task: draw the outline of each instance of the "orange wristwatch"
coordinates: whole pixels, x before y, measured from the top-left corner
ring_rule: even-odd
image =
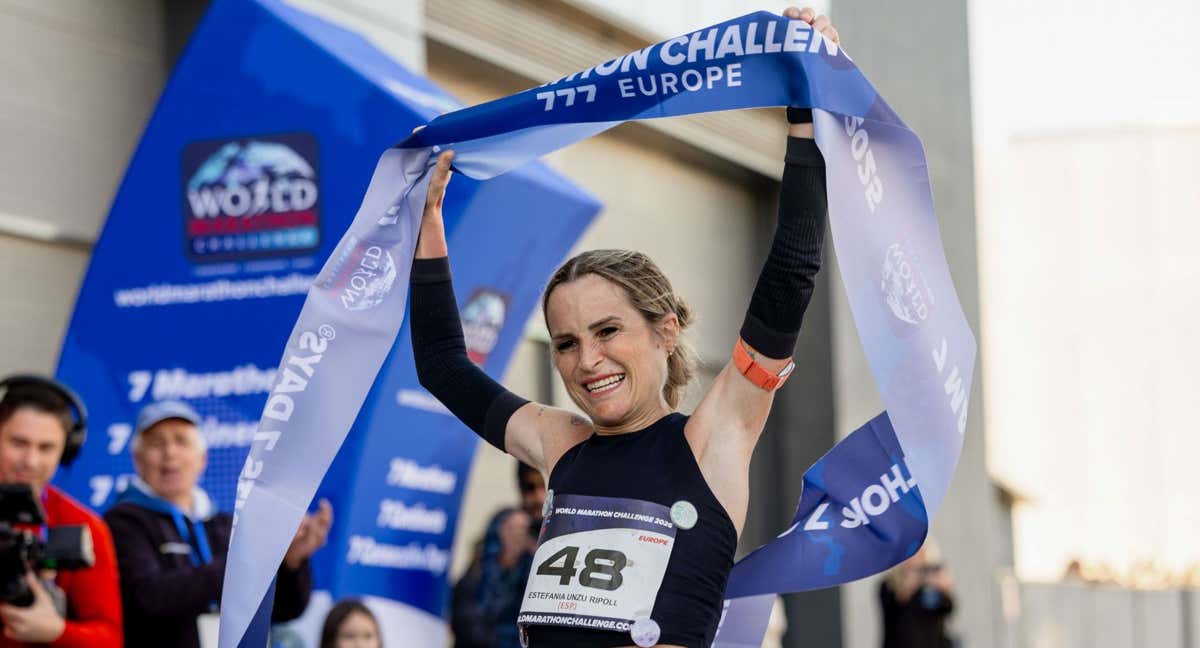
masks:
[[[733,360],[738,371],[754,384],[762,389],[769,391],[775,390],[782,386],[795,368],[795,364],[791,361],[777,374],[773,374],[759,365],[743,341],[739,339],[735,346],[733,353]]]

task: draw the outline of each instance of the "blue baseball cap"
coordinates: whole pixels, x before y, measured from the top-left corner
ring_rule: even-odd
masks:
[[[163,421],[171,419],[181,419],[199,427],[201,416],[190,406],[184,402],[168,400],[152,403],[144,407],[140,412],[137,418],[134,435],[139,436],[155,425]]]

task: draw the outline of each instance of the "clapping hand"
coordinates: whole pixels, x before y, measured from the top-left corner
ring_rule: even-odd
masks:
[[[333,516],[332,506],[328,500],[322,499],[319,503],[317,513],[305,515],[284,558],[284,563],[290,570],[296,570],[318,549],[326,543]]]

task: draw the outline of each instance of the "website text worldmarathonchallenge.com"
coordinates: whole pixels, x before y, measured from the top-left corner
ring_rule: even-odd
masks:
[[[550,625],[567,626],[625,632],[629,631],[631,625],[629,621],[583,616],[524,613],[518,616],[518,623],[526,625]]]
[[[259,278],[238,280],[222,279],[202,283],[180,284],[153,284],[148,286],[115,290],[113,295],[114,301],[119,308],[230,301],[306,294],[315,276],[297,273],[279,277],[269,276]]]

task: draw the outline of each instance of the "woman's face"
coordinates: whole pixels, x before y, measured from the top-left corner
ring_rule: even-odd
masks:
[[[374,619],[358,611],[350,613],[343,621],[337,632],[336,643],[337,648],[381,648],[381,640]]]
[[[667,378],[667,358],[676,341],[678,332],[677,318],[672,314],[653,325],[634,308],[624,290],[615,284],[596,275],[589,274],[554,288],[547,303],[547,320],[556,367],[571,398],[592,420],[599,431],[622,432],[644,428],[671,410],[661,394]]]

